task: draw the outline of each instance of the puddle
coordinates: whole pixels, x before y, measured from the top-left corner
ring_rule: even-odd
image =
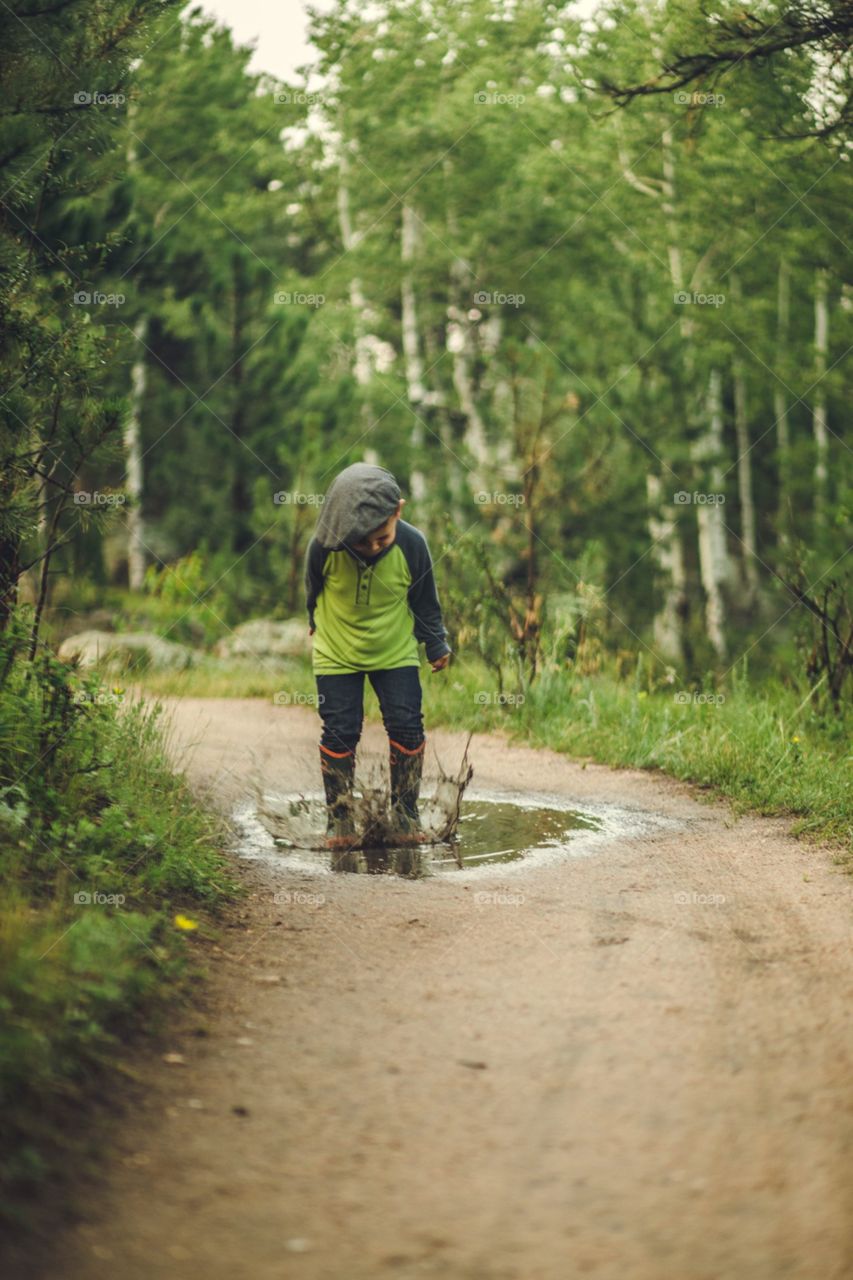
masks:
[[[570,857],[589,856],[616,842],[659,831],[682,828],[683,823],[662,816],[609,804],[578,803],[556,795],[468,790],[459,804],[451,838],[415,848],[397,849],[391,846],[331,853],[321,847],[325,828],[325,804],[321,793],[258,793],[255,802],[244,802],[232,815],[238,835],[237,855],[252,860],[262,860],[283,869],[327,875],[336,871],[395,874],[411,877],[444,874],[465,878],[552,863]],[[420,799],[423,828],[438,832],[446,818],[446,797],[439,791]]]
[[[559,849],[567,846],[576,831],[600,831],[600,821],[573,808],[523,807],[512,800],[471,796],[463,802],[454,844],[459,856],[439,857],[440,865],[471,867],[486,863],[497,864],[511,862],[528,856],[536,850]]]

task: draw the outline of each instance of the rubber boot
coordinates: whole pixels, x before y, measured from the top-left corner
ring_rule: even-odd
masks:
[[[391,789],[391,812],[396,841],[402,844],[424,843],[428,837],[421,831],[418,804],[422,773],[425,743],[413,750],[404,747],[393,740],[389,740],[390,748],[389,762]]]
[[[356,834],[352,804],[355,763],[355,752],[331,753],[321,746],[320,751],[321,767],[327,807],[327,825],[326,846],[331,849],[348,848],[353,844]]]

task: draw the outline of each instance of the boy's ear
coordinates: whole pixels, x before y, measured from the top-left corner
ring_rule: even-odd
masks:
[[[396,513],[395,513],[398,518],[401,513],[402,509],[405,504],[406,500],[402,497],[399,501]]]

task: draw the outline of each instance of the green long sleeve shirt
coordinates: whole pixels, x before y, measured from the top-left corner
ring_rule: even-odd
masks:
[[[346,549],[328,550],[312,539],[306,554],[305,578],[309,619],[314,630],[313,670],[320,674],[389,669],[418,664],[418,642],[424,642],[429,662],[450,651],[435,585],[432,562],[425,537],[419,530],[399,519],[394,542],[374,557],[363,557]]]

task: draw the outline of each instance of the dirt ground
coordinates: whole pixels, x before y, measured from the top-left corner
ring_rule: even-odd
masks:
[[[783,821],[741,818],[665,777],[590,765],[481,736],[471,743],[476,785],[611,802],[678,819],[681,828],[625,840],[552,866],[495,868],[473,882],[448,874],[425,880],[283,872],[262,863],[240,864],[251,894],[233,921],[200,999],[207,1035],[181,1024],[167,1047],[183,1064],[143,1056],[139,1105],[117,1125],[101,1192],[54,1242],[41,1276],[69,1280],[383,1280],[575,1280],[842,1280],[853,1276],[853,993],[853,883],[824,852],[790,838]],[[254,768],[271,788],[320,787],[314,713],[259,701],[183,700],[173,703],[175,756],[226,810],[245,794]],[[447,764],[461,758],[463,735],[436,732],[429,738]],[[371,726],[362,749],[382,754],[382,734]]]

